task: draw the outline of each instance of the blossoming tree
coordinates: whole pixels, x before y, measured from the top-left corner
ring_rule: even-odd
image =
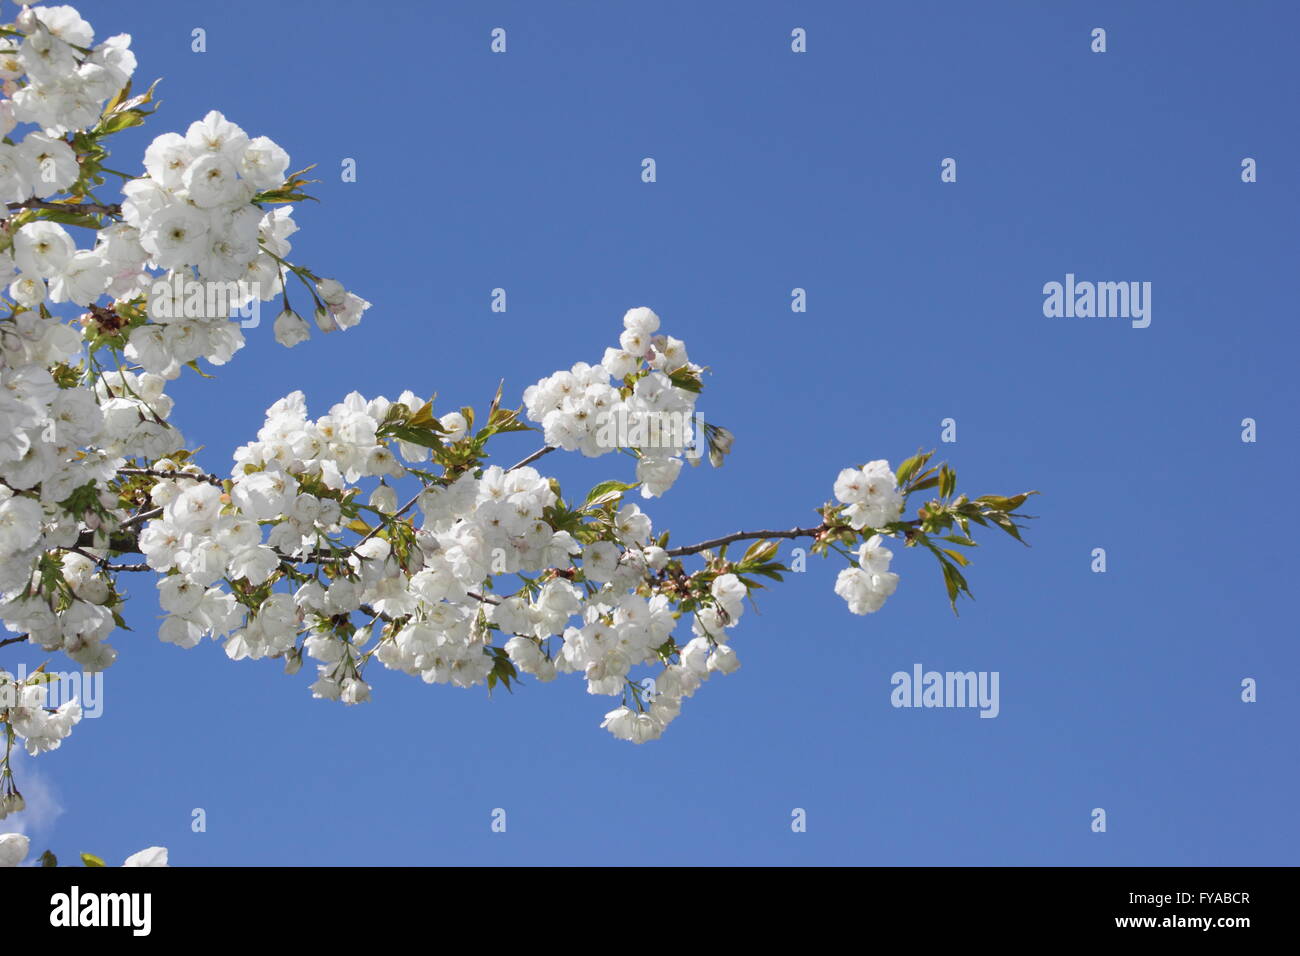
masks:
[[[556,372],[524,390],[520,409],[502,405],[502,388],[486,408],[435,411],[433,399],[409,390],[392,399],[351,394],[314,419],[302,391],[274,403],[255,439],[236,449],[230,470],[209,471],[174,424],[166,384],[200,364],[224,365],[245,345],[240,319],[264,302],[280,302],[273,335],[284,346],[357,325],[370,303],[292,260],[293,206],[309,185],[275,141],[248,133],[216,111],[149,144],[139,173],[109,168],[110,140],[153,114],[153,88],[134,93],[135,58],[125,33],[95,43],[91,26],[71,6],[26,7],[0,33],[0,200],[6,205],[0,239],[0,558],[0,647],[26,641],[91,673],[111,667],[119,655],[109,638],[126,622],[119,576],[153,572],[165,616],[157,637],[185,649],[215,639],[232,659],[275,659],[292,673],[312,659],[312,695],[353,705],[370,699],[376,667],[463,689],[578,674],[589,693],[616,699],[601,725],[618,738],[639,743],[658,737],[705,681],[741,666],[730,640],[751,591],[783,578],[778,540],[805,539],[809,553],[846,558],[833,589],[857,615],[878,611],[898,585],[888,541],[932,552],[955,610],[974,528],[996,527],[1019,539],[1025,495],[969,497],[957,492],[955,472],[920,453],[893,468],[883,459],[843,470],[809,527],[744,532],[678,546],[628,497],[655,498],[674,486],[685,461],[721,464],[734,438],[694,413],[704,373],[649,308],[633,308],[599,361]],[[35,756],[58,748],[82,717],[76,700],[47,708],[45,667],[21,678],[0,669],[0,819],[25,807],[9,760],[16,746]],[[574,496],[532,465],[557,449],[593,458],[622,451],[636,464]],[[490,462],[496,435],[539,430],[543,447],[514,465]],[[25,835],[0,835],[0,865],[19,863],[29,852]],[[130,858],[130,865],[165,865],[166,851],[153,847]],[[290,302],[310,303],[311,324]]]

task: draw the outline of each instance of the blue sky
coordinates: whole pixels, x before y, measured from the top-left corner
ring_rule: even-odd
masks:
[[[438,391],[441,410],[486,403],[503,376],[508,400],[554,369],[600,358],[628,307],[648,304],[711,372],[699,410],[738,436],[725,468],[691,470],[649,513],[682,544],[746,528],[806,524],[842,467],[937,446],[971,494],[1039,489],[1029,549],[987,533],[968,575],[977,599],[953,618],[932,559],[896,548],[899,590],[879,614],[855,618],[831,591],[841,560],[818,560],[763,596],[735,634],[743,669],[704,686],[661,740],[634,748],[597,727],[608,705],[572,677],[491,697],[374,670],[375,701],[355,709],[316,700],[273,662],[232,662],[211,642],[189,652],[157,642],[152,579],[138,578],[99,720],[85,721],[59,752],[22,762],[64,812],[33,831],[35,847],[121,858],[150,843],[170,846],[173,864],[1296,864],[1297,655],[1285,510],[1297,466],[1295,344],[1297,9],[1290,3],[593,3],[230,2],[221,6],[141,0],[128,6],[82,4],[98,35],[132,32],[143,82],[162,75],[162,109],[149,127],[120,137],[117,168],[137,169],[147,140],[219,108],[253,135],[268,134],[323,180],[299,211],[293,256],[374,302],[361,327],[283,351],[266,321],[214,382],[187,375],[172,387],[177,421],[219,472],[278,397],[302,387],[316,416],[353,388],[367,395]],[[1000,672],[1001,714],[890,707],[891,673],[925,669]],[[1065,278],[1152,283],[1152,323],[1044,317],[1042,285]],[[571,492],[631,472],[625,462],[550,456],[545,463]],[[501,441],[503,464],[534,450],[538,435]],[[508,53],[489,53],[491,28],[507,29]],[[941,419],[957,420],[957,442],[939,444]],[[807,29],[808,53],[790,52],[792,28]],[[958,182],[940,183],[942,158],[957,159]],[[1242,158],[1258,160],[1258,183],[1240,181]],[[492,288],[507,289],[508,312],[489,311]],[[808,312],[790,312],[792,288],[807,289]],[[1258,680],[1258,703],[1239,700],[1244,677]],[[192,28],[207,29],[207,53],[190,52]],[[1107,29],[1107,53],[1090,52],[1092,28]],[[1107,833],[1090,832],[1094,807],[1107,809]],[[490,832],[492,809],[507,810],[507,833]],[[642,158],[656,159],[657,183],[640,181]],[[1244,417],[1258,421],[1258,442],[1240,441]],[[356,159],[357,182],[339,181],[343,158]],[[1107,549],[1107,573],[1089,570],[1096,547]],[[791,832],[792,809],[807,811],[807,833]],[[206,810],[207,832],[190,832],[192,809]]]

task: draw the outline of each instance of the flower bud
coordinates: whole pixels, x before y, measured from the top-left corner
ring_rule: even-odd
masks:
[[[338,325],[332,312],[326,308],[317,308],[314,313],[315,320],[318,327],[323,333],[329,333],[338,330]]]
[[[306,340],[311,336],[307,323],[296,313],[286,308],[276,318],[274,324],[274,336],[281,345],[290,348]]]
[[[347,294],[343,285],[334,279],[321,279],[316,285],[316,292],[325,303],[330,306],[341,306],[345,303]]]

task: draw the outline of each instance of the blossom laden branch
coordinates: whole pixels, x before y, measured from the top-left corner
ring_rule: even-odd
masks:
[[[810,553],[848,558],[833,587],[855,615],[878,612],[899,584],[887,541],[933,552],[955,612],[975,529],[994,526],[1020,540],[1027,493],[1010,497],[958,495],[955,471],[919,453],[893,470],[884,459],[841,471],[815,526],[733,534],[673,548],[640,505],[675,488],[686,462],[723,465],[735,437],[697,411],[707,372],[647,306],[627,310],[615,345],[529,385],[516,408],[503,406],[504,381],[485,408],[442,406],[408,388],[393,398],[350,393],[313,418],[301,390],[273,403],[257,436],[235,450],[228,475],[198,465],[198,450],[174,427],[168,382],[231,362],[245,343],[242,318],[279,299],[272,334],[289,348],[318,331],[332,334],[358,325],[371,303],[292,258],[293,208],[310,184],[274,140],[249,134],[217,110],[147,146],[139,176],[107,167],[115,135],[154,116],[153,88],[132,94],[136,61],[126,34],[95,43],[92,27],[70,6],[27,8],[0,38],[10,68],[0,109],[0,199],[8,213],[0,230],[0,375],[6,380],[0,430],[0,620],[13,634],[0,647],[26,641],[94,673],[112,666],[119,655],[108,639],[127,624],[117,574],[153,571],[162,609],[159,640],[188,650],[212,640],[233,660],[278,660],[291,673],[315,661],[314,697],[353,705],[368,701],[377,667],[460,688],[493,688],[575,674],[590,694],[619,699],[600,726],[636,744],[658,738],[706,682],[742,666],[732,643],[747,600],[790,570],[777,559],[777,540],[811,538]],[[19,743],[33,756],[59,748],[82,717],[77,706],[43,707],[44,671],[20,680],[0,670],[0,689],[16,696],[0,713],[5,742],[0,817],[22,810],[7,755]],[[560,450],[594,460],[625,452],[636,466],[574,495],[533,466]],[[500,435],[540,431],[544,446],[506,468],[490,463]],[[120,204],[98,199],[106,175],[123,178]],[[937,495],[903,518],[909,496],[933,489]],[[90,230],[94,243],[81,249],[65,225]],[[306,295],[308,318],[290,306]],[[726,549],[750,541],[738,559]]]

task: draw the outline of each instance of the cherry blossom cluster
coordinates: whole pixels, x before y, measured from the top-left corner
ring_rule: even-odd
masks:
[[[582,673],[590,693],[640,699],[642,691],[628,676],[638,664],[661,667],[644,713],[651,715],[628,732],[613,715],[605,724],[617,735],[640,741],[657,735],[712,672],[731,673],[740,663],[720,635],[740,619],[746,588],[733,573],[710,579],[694,617],[693,638],[680,649],[671,640],[680,611],[661,589],[669,563],[667,551],[652,543],[652,519],[620,496],[634,486],[615,483],[577,510],[563,504],[558,483],[525,464],[506,469],[465,458],[482,438],[462,411],[437,417],[409,391],[392,400],[351,395],[317,419],[308,418],[304,395],[297,391],[271,407],[256,440],[236,450],[230,479],[222,482],[170,460],[156,461],[149,502],[161,513],[142,527],[138,542],[150,568],[165,574],[157,584],[166,617],[160,639],[191,649],[206,636],[221,639],[232,659],[275,657],[296,671],[305,657],[318,662],[313,696],[356,704],[371,698],[364,671],[370,660],[430,682],[470,687],[527,674],[549,682],[559,673]],[[410,502],[421,520],[403,521],[391,481],[408,475],[408,468],[419,473],[422,487]],[[518,575],[523,587],[497,597],[501,575]],[[363,510],[380,519],[377,528],[353,523]],[[365,506],[357,482],[378,478]],[[414,468],[439,458],[441,476]],[[497,427],[509,426],[517,413],[496,412]],[[351,529],[362,538],[348,546],[340,538]]]
[[[548,445],[594,457],[623,449],[634,450],[638,456],[636,475],[644,498],[661,496],[675,483],[682,466],[682,457],[697,439],[692,421],[703,368],[689,363],[685,345],[679,338],[656,334],[661,320],[650,308],[641,307],[626,311],[618,348],[608,347],[600,364],[577,363],[569,371],[558,371],[525,390],[523,397],[529,419],[541,425]]]
[[[54,710],[47,707],[47,695],[41,674],[35,674],[23,682],[18,682],[14,676],[0,669],[0,706],[9,712],[7,722],[18,738],[22,739],[28,754],[35,755],[58,748],[82,717],[80,705],[76,700],[67,701]],[[0,795],[0,818],[8,811],[8,795]]]
[[[199,360],[222,365],[245,343],[240,324],[231,317],[249,302],[285,298],[273,335],[285,345],[303,340],[284,284],[291,273],[306,288],[318,327],[327,332],[354,326],[370,304],[331,280],[289,262],[293,202],[307,196],[284,151],[266,137],[251,138],[215,110],[181,134],[165,133],[148,145],[140,176],[117,172],[106,165],[111,137],[151,117],[152,92],[130,93],[136,62],[125,34],[95,44],[93,29],[72,6],[23,7],[14,25],[0,29],[0,196],[5,205],[0,231],[0,620],[12,637],[0,639],[0,646],[24,640],[46,652],[63,652],[87,672],[108,668],[118,653],[106,640],[122,623],[116,573],[144,566],[112,563],[124,544],[136,551],[156,467],[192,472],[184,437],[170,423],[172,403],[163,386]],[[57,748],[81,717],[77,701],[49,711],[39,681],[19,684],[0,678],[0,817],[22,805],[8,762],[16,741],[34,754]],[[195,618],[208,632],[230,630],[240,618],[235,600],[201,590],[202,607],[188,607],[185,589],[168,584],[167,604],[186,612],[164,623],[164,638],[187,641]],[[256,579],[276,557],[268,546],[238,547],[262,536],[256,521],[235,526],[223,545],[233,549],[226,572]],[[215,558],[196,548],[184,555],[190,582],[203,579]],[[123,179],[121,205],[106,204],[97,195],[112,175]],[[83,308],[81,314],[59,314],[61,305]],[[158,488],[160,509],[168,490]]]
[[[72,6],[61,5],[24,8],[14,25],[16,35],[5,36],[0,52],[0,73],[6,98],[0,106],[0,131],[7,136],[17,123],[34,123],[52,138],[98,123],[104,103],[122,88],[134,73],[137,61],[130,49],[130,37],[124,34],[110,37],[95,47],[93,29]],[[29,166],[32,193],[7,200],[16,201],[40,194],[38,181],[47,184],[39,160]],[[68,156],[74,173],[77,163]],[[65,186],[47,190],[47,195]],[[59,163],[67,171],[67,160]]]

